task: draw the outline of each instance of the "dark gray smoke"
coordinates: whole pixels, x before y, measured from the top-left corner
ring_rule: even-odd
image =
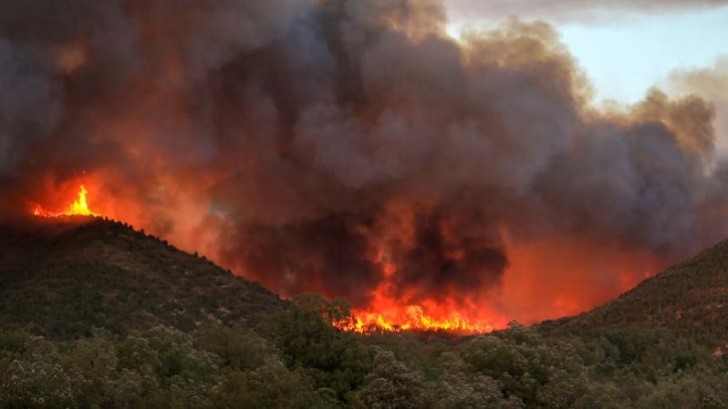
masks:
[[[193,242],[214,258],[286,295],[309,290],[350,297],[357,305],[366,305],[373,290],[385,280],[389,294],[411,303],[423,299],[468,298],[498,285],[509,263],[504,231],[512,241],[527,242],[555,236],[640,249],[668,262],[725,235],[726,184],[707,169],[714,169],[713,107],[695,96],[672,100],[657,90],[629,111],[599,112],[589,106],[589,85],[548,24],[514,22],[459,44],[444,35],[445,14],[439,2],[423,0],[112,0],[4,1],[0,9],[0,209],[7,217],[28,211],[30,203],[47,200],[66,182],[87,178],[97,185],[97,207],[158,234]]]

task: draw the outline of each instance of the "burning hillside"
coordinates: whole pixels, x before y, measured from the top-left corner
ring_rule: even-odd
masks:
[[[590,104],[590,86],[554,31],[548,24],[512,21],[492,31],[467,35],[460,43],[445,35],[446,17],[435,0],[352,0],[192,1],[79,1],[53,14],[33,2],[7,0],[0,8],[0,141],[0,213],[7,219],[34,211],[46,215],[86,212],[123,220],[207,257],[286,296],[310,291],[350,299],[358,316],[357,329],[373,323],[385,328],[450,328],[480,331],[500,327],[512,319],[528,322],[578,312],[607,300],[668,263],[725,235],[728,203],[724,165],[715,156],[712,106],[696,96],[674,99],[656,90],[635,106],[600,111]],[[69,191],[77,192],[80,173],[91,192],[82,189],[73,208],[66,209]]]

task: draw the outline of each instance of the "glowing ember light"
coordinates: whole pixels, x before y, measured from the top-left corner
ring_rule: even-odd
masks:
[[[384,314],[367,311],[353,311],[353,319],[349,321],[334,323],[339,329],[366,334],[378,332],[423,331],[442,331],[465,334],[488,333],[495,329],[491,323],[484,321],[471,321],[454,312],[445,318],[439,319],[427,314],[421,306],[411,304],[398,314]]]
[[[88,192],[84,185],[81,185],[75,201],[64,210],[59,212],[50,212],[44,209],[40,205],[36,205],[33,211],[33,215],[40,217],[48,217],[81,216],[100,216],[91,210],[88,205],[87,196]]]

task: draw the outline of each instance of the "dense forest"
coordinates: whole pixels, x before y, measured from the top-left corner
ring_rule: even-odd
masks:
[[[460,336],[438,332],[350,333],[338,330],[330,323],[350,318],[349,308],[345,300],[330,300],[308,293],[284,302],[261,287],[229,274],[206,260],[182,252],[161,241],[114,222],[100,220],[71,228],[24,231],[5,227],[0,244],[0,407],[14,408],[482,408],[728,408],[728,358],[710,343],[726,335],[722,328],[706,328],[710,338],[656,326],[598,322],[591,314],[578,318],[578,324],[561,321],[528,328],[513,322],[507,330],[476,336]],[[728,257],[720,245],[703,256],[720,266],[715,257]],[[681,282],[675,278],[653,280],[653,284],[663,282]],[[697,258],[685,264],[695,267]]]
[[[329,313],[332,305],[314,296],[296,300],[297,306],[275,318],[262,334],[242,326],[207,323],[188,333],[162,325],[120,337],[100,328],[89,337],[59,342],[22,331],[3,331],[0,335],[0,398],[3,407],[202,408],[206,407],[257,408],[517,408],[723,408],[728,400],[728,361],[711,356],[704,348],[664,332],[614,331],[595,332],[583,337],[549,338],[514,323],[507,331],[464,339],[443,334],[388,333],[365,336],[338,331],[322,318],[320,307]]]

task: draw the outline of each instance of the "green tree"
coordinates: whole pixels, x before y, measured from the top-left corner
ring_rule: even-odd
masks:
[[[366,376],[363,387],[352,395],[352,403],[354,407],[361,408],[384,409],[412,409],[425,407],[427,400],[424,389],[424,383],[421,375],[407,368],[402,362],[398,361],[390,351],[380,351],[375,355],[373,372]]]

